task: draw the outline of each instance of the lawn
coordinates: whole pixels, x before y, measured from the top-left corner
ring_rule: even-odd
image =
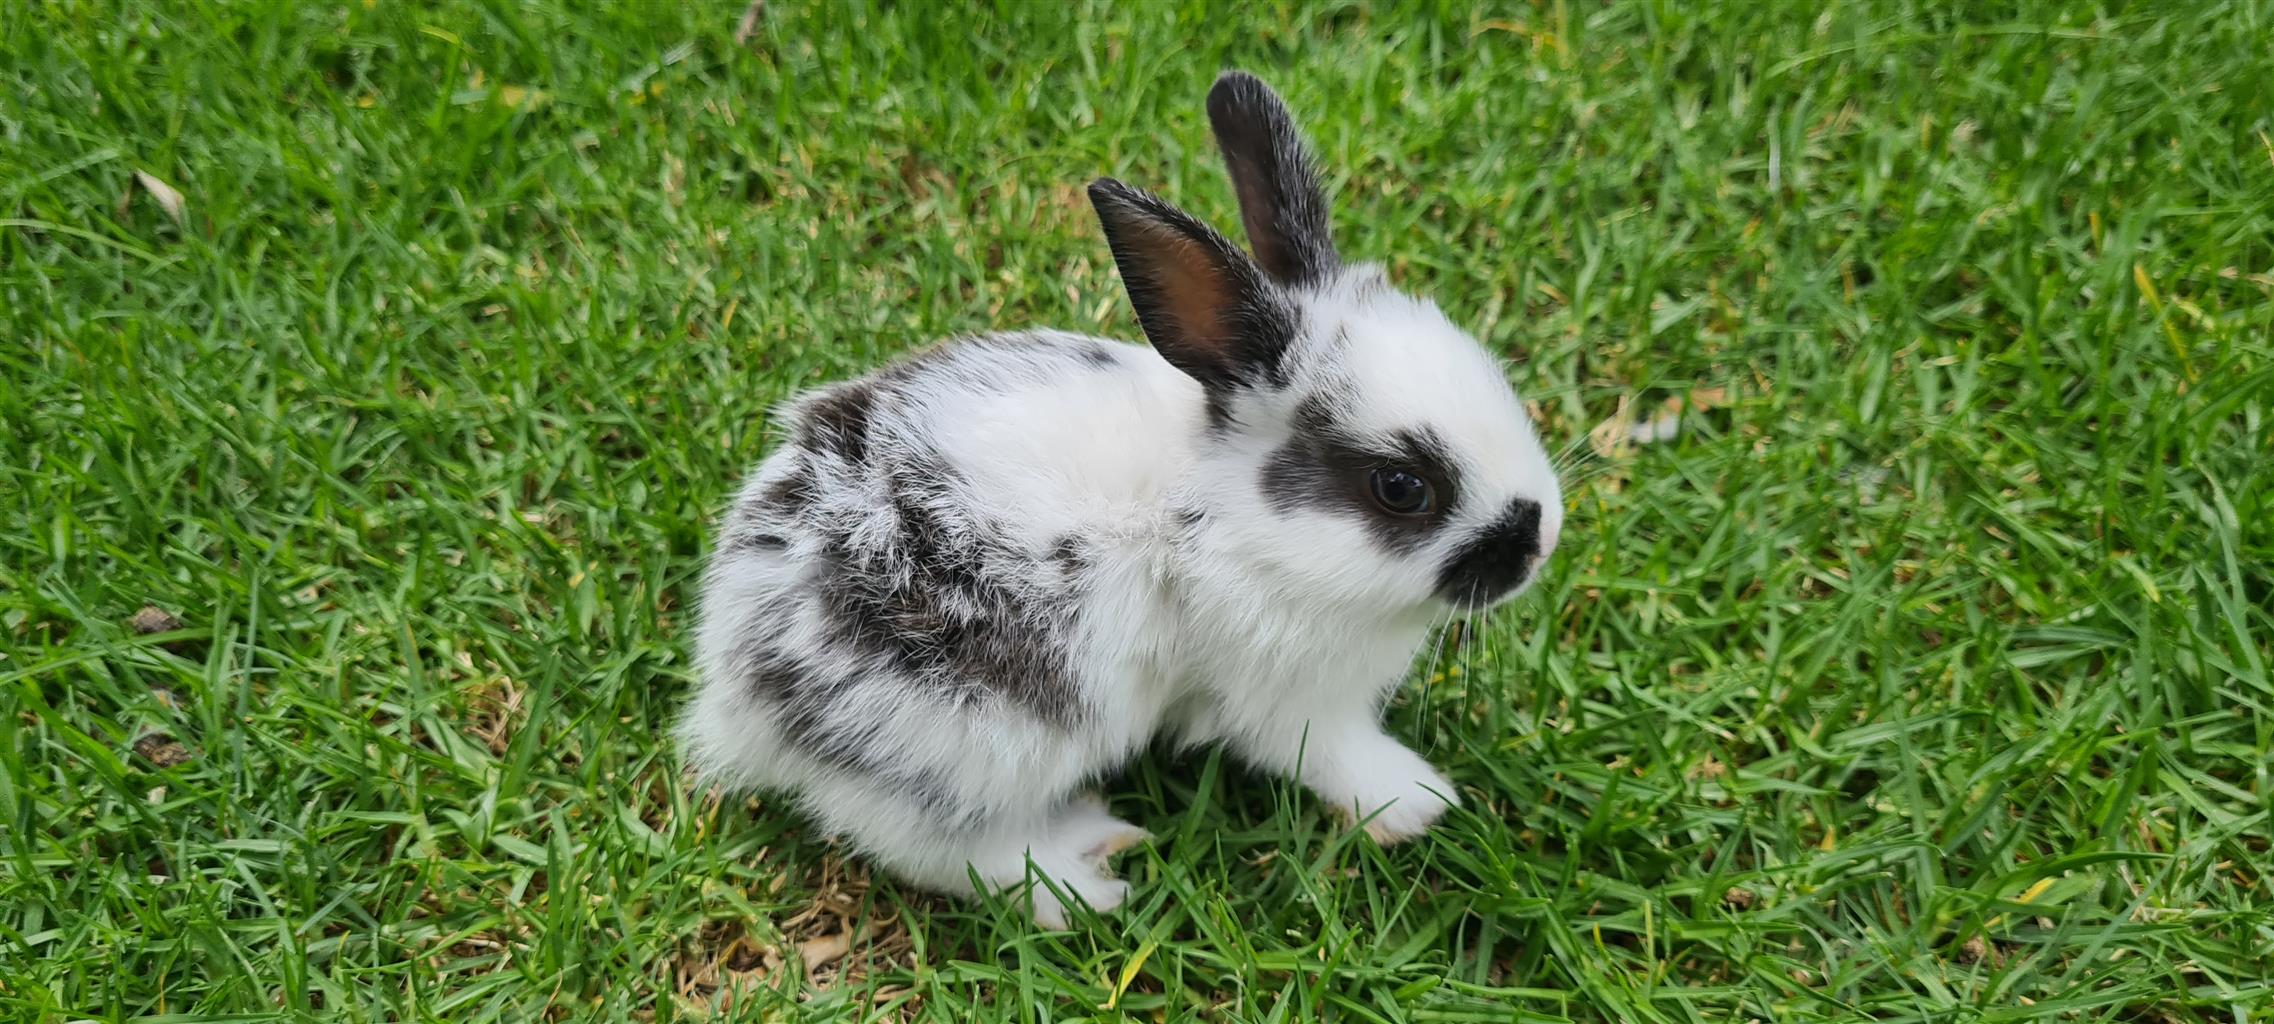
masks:
[[[1236,1021],[2253,1020],[2274,1010],[2274,4],[1739,4],[1301,5],[769,3],[739,43],[740,4],[183,3],[0,3],[0,1019]],[[1199,101],[1226,65],[1270,78],[1308,125],[1330,170],[1344,252],[1378,260],[1509,357],[1553,447],[1580,452],[1562,552],[1534,593],[1437,643],[1391,708],[1392,727],[1456,780],[1468,805],[1424,840],[1383,851],[1295,789],[1208,756],[1151,755],[1110,787],[1113,809],[1156,833],[1122,862],[1136,889],[1123,912],[1042,933],[1005,905],[946,903],[870,876],[773,804],[694,791],[665,732],[689,683],[688,604],[715,513],[768,442],[771,403],[947,334],[1040,324],[1138,336],[1081,186],[1104,173],[1156,188],[1226,228],[1236,224]]]

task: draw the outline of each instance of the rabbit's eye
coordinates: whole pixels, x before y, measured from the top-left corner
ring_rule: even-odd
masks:
[[[1385,511],[1400,516],[1421,516],[1431,512],[1436,504],[1432,486],[1417,474],[1401,469],[1377,469],[1371,475],[1371,490],[1374,501]]]

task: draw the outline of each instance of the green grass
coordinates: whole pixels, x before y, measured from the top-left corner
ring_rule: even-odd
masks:
[[[0,1018],[410,1021],[780,1019],[1256,1021],[2255,1020],[2274,1014],[2274,5],[1619,4],[1556,0],[1511,9],[1013,4],[988,13],[773,2],[747,47],[732,40],[740,6],[383,3],[339,6],[0,4]],[[943,903],[866,877],[776,808],[690,793],[663,731],[688,683],[687,603],[713,513],[766,443],[769,404],[947,333],[1042,324],[1136,336],[1079,185],[1110,172],[1233,224],[1199,99],[1227,64],[1277,82],[1331,164],[1342,239],[1509,353],[1554,445],[1690,395],[1681,437],[1594,459],[1544,586],[1420,667],[1391,716],[1470,796],[1429,839],[1385,852],[1345,833],[1301,792],[1211,759],[1147,758],[1111,789],[1116,810],[1158,834],[1123,863],[1137,890],[1124,913],[1041,934],[1002,906]],[[187,197],[179,225],[134,180],[140,168]],[[852,952],[805,971],[799,953],[850,927]],[[137,632],[145,605],[178,615],[179,629]]]

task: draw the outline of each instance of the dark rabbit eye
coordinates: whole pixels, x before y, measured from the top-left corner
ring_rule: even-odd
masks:
[[[1393,514],[1405,516],[1427,515],[1434,508],[1435,498],[1431,484],[1412,472],[1396,469],[1378,469],[1371,476],[1371,494],[1380,507]]]

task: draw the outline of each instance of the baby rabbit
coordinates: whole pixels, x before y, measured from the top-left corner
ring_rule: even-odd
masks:
[[[1063,927],[1068,894],[1103,912],[1126,898],[1106,859],[1146,836],[1085,792],[1163,734],[1181,745],[1219,743],[1252,767],[1293,776],[1387,843],[1419,834],[1458,798],[1449,782],[1379,726],[1380,709],[1434,623],[1505,600],[1532,579],[1556,544],[1562,515],[1559,481],[1499,362],[1430,303],[1395,291],[1379,268],[1340,261],[1313,161],[1281,100],[1256,77],[1230,71],[1210,91],[1206,108],[1233,183],[1253,258],[1189,215],[1142,190],[1105,178],[1087,189],[1150,348],[1044,329],[963,339],[790,402],[788,440],[754,470],[726,513],[702,587],[696,645],[701,682],[679,728],[695,765],[713,781],[791,794],[811,818],[908,883],[956,895],[980,886],[1025,894],[1039,923]]]

